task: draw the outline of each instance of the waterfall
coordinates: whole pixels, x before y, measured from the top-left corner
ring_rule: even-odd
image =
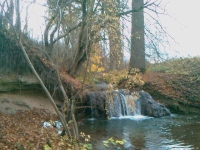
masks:
[[[109,117],[117,117],[130,116],[141,115],[141,106],[140,102],[139,97],[133,96],[128,94],[121,90],[119,91],[115,90],[107,96],[107,108],[109,112],[109,114],[108,112]]]
[[[93,108],[92,101],[90,101],[91,111],[91,117],[94,118],[93,112]]]
[[[141,100],[137,99],[135,101],[135,107],[137,108],[134,115],[141,115],[141,106],[140,101]]]
[[[95,118],[94,117],[93,108],[93,100],[92,102],[93,98],[94,100],[95,94],[94,92],[91,92],[89,96],[90,102],[91,115],[91,119]]]
[[[117,95],[117,91],[113,91],[113,92],[112,94],[108,94],[107,97],[107,107],[109,114],[108,113],[109,117],[120,117],[122,116],[121,112],[122,112],[121,104],[121,100],[118,94]]]
[[[88,91],[87,96],[88,101],[85,104],[90,107],[85,110],[86,114],[93,118],[107,117],[108,115],[110,118],[115,117],[122,117],[127,118],[125,117],[135,116],[130,118],[133,118],[142,117],[142,115],[146,116],[157,117],[167,116],[170,115],[170,111],[163,105],[153,100],[151,96],[147,93],[143,91],[133,91],[119,90],[115,90],[111,92],[107,91]]]
[[[122,110],[122,115],[124,116],[129,115],[129,112],[127,108],[126,97],[121,93],[119,93],[119,96],[121,100]]]

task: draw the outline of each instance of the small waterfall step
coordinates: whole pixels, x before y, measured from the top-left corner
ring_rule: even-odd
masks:
[[[131,95],[127,93],[124,92],[126,91],[118,90],[120,91],[116,90],[109,94],[107,102],[108,109],[110,118],[115,117],[121,117],[130,116],[141,115],[141,105],[137,95]],[[135,94],[137,94],[136,92]]]
[[[95,91],[97,92],[92,91],[88,93],[89,103],[89,104],[91,108],[91,117],[93,118],[106,117],[106,114],[111,118],[116,118],[114,117],[123,118],[127,118],[131,116],[136,118],[138,117],[139,118],[144,116],[155,117],[159,117],[168,116],[171,114],[169,110],[163,105],[153,100],[151,96],[147,93],[143,91],[129,91],[122,89],[120,90],[115,90],[111,92],[101,91]],[[107,113],[105,114],[106,111]]]

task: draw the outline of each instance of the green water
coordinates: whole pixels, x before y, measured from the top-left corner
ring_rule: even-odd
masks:
[[[91,144],[93,145],[93,149],[100,150],[129,149],[132,144],[136,149],[159,150],[181,150],[200,149],[200,115],[183,115],[185,116],[177,115],[172,115],[172,116],[160,118],[134,118],[103,120],[86,120],[80,128],[80,131],[91,136]],[[103,145],[103,141],[107,140],[112,137],[115,139],[120,140],[124,139],[127,141],[123,147],[118,146],[114,146],[111,144],[107,147]]]

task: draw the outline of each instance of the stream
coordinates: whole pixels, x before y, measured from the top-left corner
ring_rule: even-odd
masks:
[[[170,116],[163,117],[161,118],[157,118],[141,116],[128,116],[116,118],[111,118],[110,120],[102,119],[90,120],[84,121],[80,128],[80,132],[84,132],[87,135],[91,135],[91,140],[90,142],[95,150],[103,150],[130,149],[132,144],[136,149],[159,150],[185,150],[200,149],[200,115],[172,115]],[[116,140],[122,140],[122,139],[126,140],[123,147],[121,146],[115,146],[110,143],[108,145],[109,147],[104,146],[103,141],[107,141],[111,137]]]

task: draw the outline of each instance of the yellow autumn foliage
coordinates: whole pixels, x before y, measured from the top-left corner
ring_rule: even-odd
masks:
[[[134,72],[134,75],[129,75],[128,71],[127,70],[129,69],[123,69],[125,70],[117,71],[118,70],[111,71],[107,73],[103,73],[99,78],[99,80],[102,80],[107,83],[114,85],[114,84],[118,84],[123,81],[127,81],[124,83],[126,83],[125,87],[128,89],[130,89],[134,87],[136,85],[140,85],[141,87],[144,83],[144,80],[143,82],[142,78],[141,74],[140,74],[138,69],[133,70],[132,72]]]
[[[87,72],[101,72],[105,70],[103,66],[102,65],[102,61],[101,61],[103,57],[100,53],[101,51],[99,48],[99,46],[94,45],[94,49],[92,55],[91,53],[90,64],[88,68],[87,67]]]

